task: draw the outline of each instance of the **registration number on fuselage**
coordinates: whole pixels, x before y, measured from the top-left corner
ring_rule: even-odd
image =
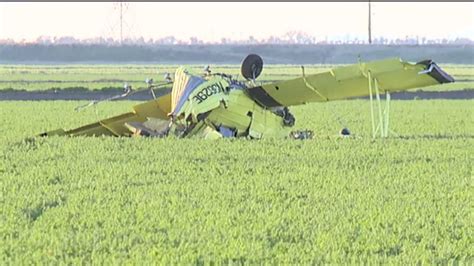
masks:
[[[194,96],[193,95],[193,100],[194,100],[199,104],[206,100],[207,99],[211,96],[215,94],[217,94],[221,92],[224,92],[224,86],[219,82],[211,85],[202,89]]]

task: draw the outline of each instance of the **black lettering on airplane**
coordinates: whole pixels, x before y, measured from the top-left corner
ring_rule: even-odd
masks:
[[[220,83],[215,83],[209,86],[204,88],[196,94],[193,98],[193,100],[194,100],[199,104],[204,101],[209,97],[215,94],[222,92],[224,92],[224,88],[222,84],[219,82]]]

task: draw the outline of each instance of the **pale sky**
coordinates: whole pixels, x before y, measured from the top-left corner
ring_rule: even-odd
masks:
[[[158,38],[173,35],[178,39],[186,40],[194,36],[206,41],[218,41],[224,37],[236,40],[247,39],[250,34],[258,39],[282,35],[289,31],[303,31],[320,39],[367,38],[367,3],[247,3],[240,2],[224,3],[147,3],[129,3],[124,16],[126,21],[124,35],[131,37]],[[0,5],[0,39],[34,40],[39,36],[72,36],[78,38],[87,38],[100,36],[118,38],[119,13],[117,3],[96,3],[92,2],[72,3],[2,3]],[[396,2],[388,3],[376,2],[372,4],[373,37],[404,38],[408,36],[424,36],[431,39],[465,37],[474,39],[474,3],[420,3]]]

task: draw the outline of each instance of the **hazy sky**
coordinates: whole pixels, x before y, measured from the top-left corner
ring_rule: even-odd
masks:
[[[365,39],[367,35],[367,3],[129,3],[125,15],[126,26],[123,34],[132,37],[158,38],[173,35],[179,39],[188,40],[192,35],[207,41],[217,41],[224,37],[238,40],[245,39],[251,34],[258,39],[281,34],[294,30],[301,30],[322,39],[326,36],[330,39],[339,39],[359,37]],[[73,36],[77,38],[85,38],[101,36],[118,38],[119,13],[117,3],[90,3],[0,3],[0,39],[11,38],[18,41],[22,39],[33,40],[40,36]],[[474,39],[474,3],[377,3],[372,3],[373,19],[373,37],[404,38],[408,36],[425,36],[429,38],[447,38],[466,37]]]

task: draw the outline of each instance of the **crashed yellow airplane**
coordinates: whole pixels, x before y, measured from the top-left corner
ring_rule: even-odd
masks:
[[[292,130],[296,120],[287,107],[315,102],[324,102],[372,95],[372,93],[383,93],[400,91],[443,83],[454,82],[454,79],[429,59],[418,63],[409,63],[396,58],[362,63],[335,68],[326,72],[306,76],[302,66],[302,76],[298,78],[269,84],[259,85],[254,81],[263,70],[263,60],[259,55],[251,54],[242,61],[241,72],[246,81],[239,81],[228,75],[220,73],[211,73],[208,68],[204,75],[192,73],[182,66],[175,71],[171,92],[133,107],[133,111],[67,131],[60,129],[44,133],[39,136],[65,135],[70,136],[131,136],[135,135],[161,137],[172,135],[183,137],[196,136],[206,138],[237,137],[260,138],[274,137],[281,138],[305,138],[311,135]],[[149,87],[153,92],[153,83]]]

